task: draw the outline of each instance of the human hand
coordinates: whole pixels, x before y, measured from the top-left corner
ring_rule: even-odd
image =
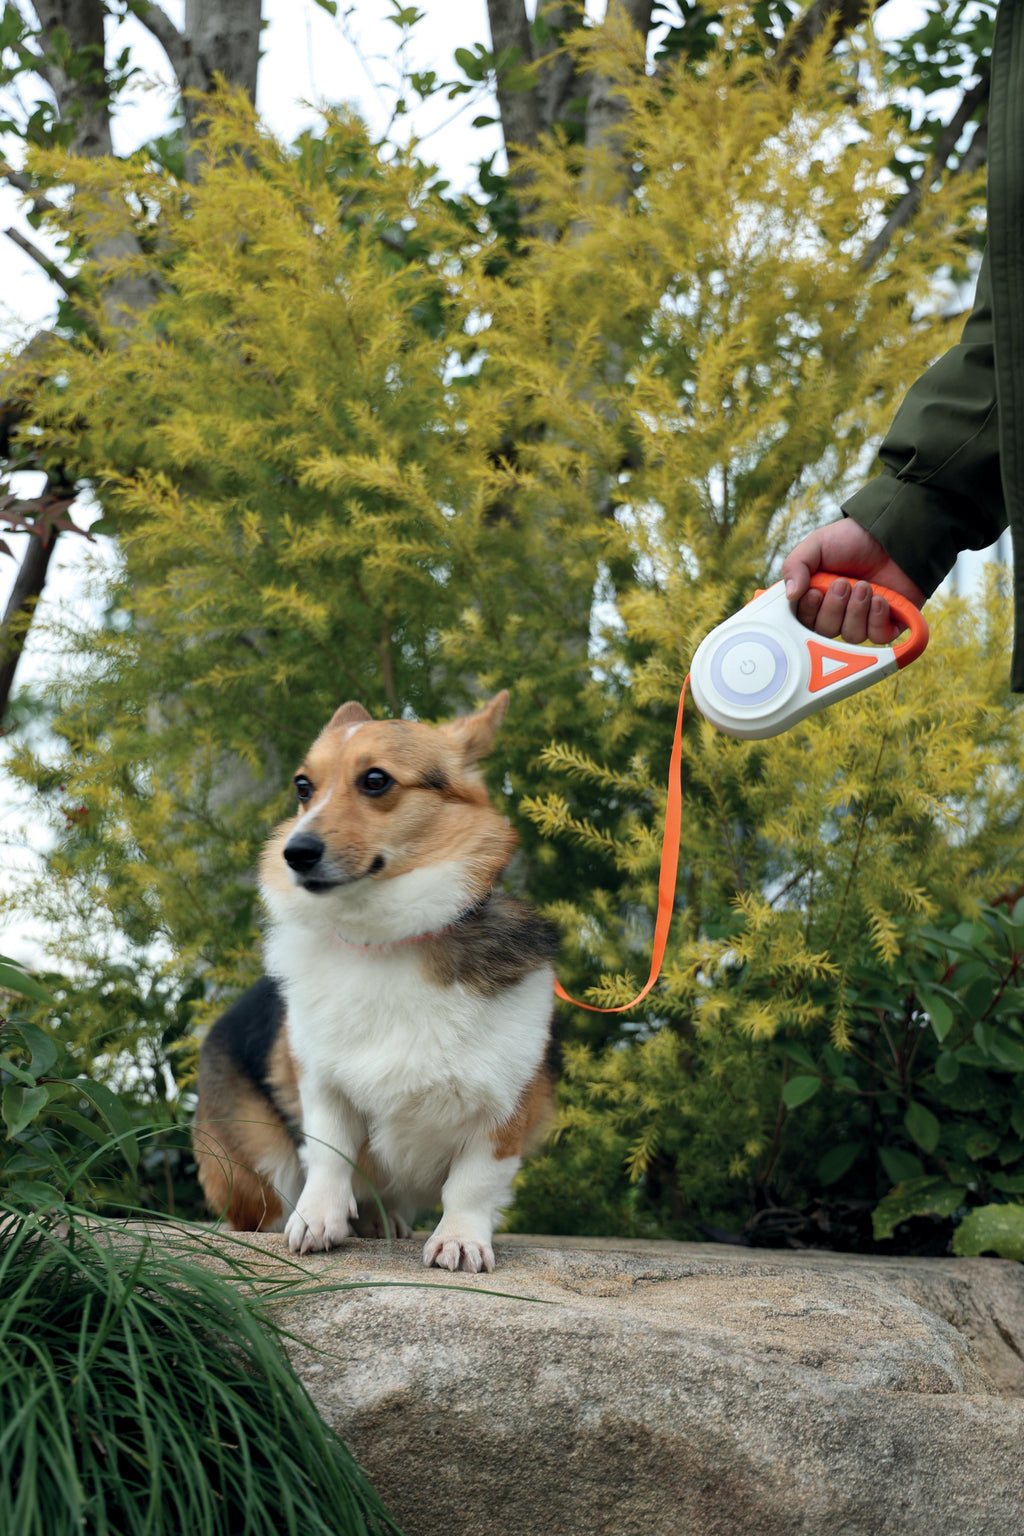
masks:
[[[815,530],[793,548],[783,564],[781,572],[789,599],[797,602],[796,615],[806,627],[827,638],[841,637],[854,645],[868,639],[875,644],[890,645],[906,626],[893,620],[887,601],[873,592],[870,583],[886,586],[908,598],[920,609],[927,596],[888,555],[882,544],[851,518],[844,518]],[[821,570],[835,574],[838,578],[824,594],[808,586],[813,572]]]

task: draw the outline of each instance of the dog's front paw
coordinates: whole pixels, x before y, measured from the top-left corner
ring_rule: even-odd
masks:
[[[328,1249],[339,1244],[351,1234],[350,1219],[356,1215],[355,1202],[342,1200],[320,1201],[308,1198],[303,1193],[285,1228],[285,1238],[291,1251],[302,1254]]]
[[[425,1245],[423,1255],[425,1266],[444,1267],[452,1272],[459,1270],[476,1273],[482,1271],[492,1272],[494,1268],[494,1252],[488,1240],[452,1229],[445,1231],[439,1226]]]

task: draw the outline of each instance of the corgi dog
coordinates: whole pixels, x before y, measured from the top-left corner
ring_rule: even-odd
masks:
[[[551,1089],[547,1066],[557,934],[524,904],[494,888],[516,845],[515,831],[490,803],[477,764],[490,748],[509,703],[503,690],[478,712],[437,726],[403,720],[375,721],[357,702],[343,704],[314,742],[294,779],[299,811],[270,837],[262,855],[259,883],[268,918],[264,977],[213,1026],[201,1048],[194,1140],[201,1185],[211,1208],[238,1230],[283,1229],[289,1248],[301,1254],[340,1245],[362,1217],[407,1237],[417,1211],[441,1204],[442,1216],[423,1251],[425,1265],[475,1272],[494,1269],[492,1233],[524,1154],[543,1137],[550,1117]]]

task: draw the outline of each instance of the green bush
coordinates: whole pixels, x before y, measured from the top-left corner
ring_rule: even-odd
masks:
[[[1024,1252],[1024,965],[1024,900],[1014,904],[982,907],[975,921],[909,926],[890,965],[867,965],[852,977],[848,1049],[840,1053],[827,1043],[816,1051],[794,1041],[787,1044],[782,1100],[798,1116],[816,1108],[817,1180],[821,1186],[878,1200],[873,1215],[874,1238],[885,1241],[916,1216],[957,1220],[956,1252],[971,1253],[989,1250],[1017,1258]]]
[[[622,111],[614,133],[587,147],[556,136],[524,157],[534,228],[557,235],[508,242],[482,202],[454,197],[414,155],[383,153],[345,116],[291,148],[274,142],[239,97],[211,103],[202,175],[186,188],[152,157],[80,165],[55,152],[32,160],[40,176],[75,188],[50,217],[51,231],[89,270],[75,302],[86,331],[63,333],[19,371],[33,451],[93,486],[121,560],[102,584],[108,623],[51,634],[68,659],[45,692],[56,735],[43,745],[22,734],[10,762],[56,836],[45,874],[1,900],[47,924],[62,964],[93,979],[93,1009],[72,1025],[87,1071],[122,1035],[166,1049],[167,1024],[109,981],[114,964],[160,968],[176,1011],[202,1024],[259,970],[255,861],[269,828],[293,802],[287,781],[311,736],[347,694],[384,713],[440,717],[507,683],[513,704],[488,773],[525,847],[515,876],[566,936],[559,974],[569,992],[608,1007],[635,995],[648,954],[669,744],[685,667],[701,637],[769,578],[799,527],[835,514],[904,389],[960,330],[931,306],[936,274],[975,243],[979,184],[961,175],[935,191],[868,273],[864,261],[893,174],[893,105],[863,85],[869,52],[802,58],[800,96],[764,56],[757,15],[741,6],[700,60],[665,60],[653,74],[620,18],[567,41]],[[993,587],[981,603],[936,605],[935,639],[919,665],[769,742],[735,742],[688,713],[682,755],[684,810],[676,916],[663,979],[632,1017],[562,1012],[565,1049],[557,1140],[524,1174],[516,1222],[544,1229],[698,1235],[709,1227],[742,1229],[758,1206],[841,1197],[876,1206],[895,1176],[863,1151],[828,1185],[817,1167],[836,1142],[917,1158],[927,1179],[946,1175],[919,1143],[942,1108],[930,1090],[841,1085],[864,1029],[863,990],[886,979],[919,925],[966,919],[1020,876],[1024,718],[1006,697],[1006,594]],[[129,229],[157,301],[140,316],[104,300],[105,270],[88,249]],[[829,1117],[893,1099],[893,1115],[834,1127]]]
[[[1024,1256],[1024,901],[979,908],[976,919],[903,923],[888,961],[872,956],[849,968],[841,995],[827,970],[806,984],[807,999],[826,1012],[843,1012],[842,1049],[825,1030],[788,1030],[763,1041],[722,1030],[708,1043],[664,1027],[622,1050],[599,1052],[576,1045],[565,1051],[557,1139],[526,1172],[513,1218],[516,1228],[694,1238],[731,1231],[759,1242],[796,1231],[802,1241],[851,1247]]]
[[[100,985],[71,988],[63,977],[46,975],[46,986],[0,955],[0,1011],[5,989],[22,994],[31,1007],[31,1018],[0,1018],[0,1124],[6,1135],[0,1166],[0,1195],[39,1208],[58,1198],[106,1211],[158,1210],[181,1218],[205,1214],[194,1173],[187,1112],[170,1076],[169,1065],[180,1066],[189,1029],[184,1005],[173,1008],[138,976],[108,975]],[[136,1023],[118,1038],[110,1039],[111,1011],[119,1004]],[[83,1022],[98,1010],[106,1022],[105,1034]],[[83,1035],[93,1043],[91,1051],[80,1044]]]

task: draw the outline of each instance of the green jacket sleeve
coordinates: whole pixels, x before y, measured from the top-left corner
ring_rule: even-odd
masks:
[[[960,550],[984,548],[996,539],[1007,523],[1000,471],[991,288],[986,257],[979,276],[975,306],[965,326],[960,343],[940,358],[909,390],[878,453],[885,471],[844,502],[842,511],[874,535],[889,555],[928,595],[932,593],[952,567]]]

